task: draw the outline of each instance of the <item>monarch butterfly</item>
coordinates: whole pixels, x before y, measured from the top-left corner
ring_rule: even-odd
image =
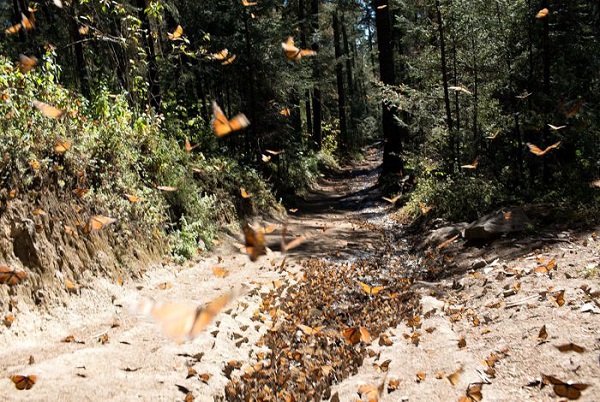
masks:
[[[475,159],[472,164],[468,165],[462,165],[461,168],[466,169],[476,169],[478,165],[478,158],[475,158]]]
[[[157,189],[162,191],[171,192],[177,191],[178,187],[168,186],[156,186]]]
[[[236,55],[234,54],[232,55],[221,63],[222,65],[226,65],[230,64],[236,59]]]
[[[239,114],[234,117],[230,120],[228,120],[217,103],[213,101],[213,111],[214,117],[211,123],[213,127],[215,134],[219,137],[223,136],[246,127],[251,123],[244,114]]]
[[[179,343],[193,339],[203,332],[215,317],[235,296],[235,292],[230,292],[213,300],[204,307],[196,306],[181,302],[175,302],[165,303],[148,300],[143,300],[135,307],[134,312],[145,315],[151,316],[160,326],[166,335]]]
[[[249,193],[244,189],[246,188],[240,188],[240,191],[242,198],[247,199],[251,198],[254,195]]]
[[[361,395],[361,397],[366,399],[367,401],[371,402],[375,401],[379,401],[383,392],[384,387],[385,383],[385,379],[380,385],[368,385],[366,384],[359,387],[358,391]]]
[[[223,60],[227,58],[228,54],[228,49],[225,48],[219,52],[211,54],[209,57],[214,60]]]
[[[127,198],[129,202],[134,203],[144,201],[144,199],[134,195],[128,194],[124,194],[126,198]]]
[[[548,334],[546,329],[546,325],[543,325],[538,334],[538,339],[542,341],[544,341],[548,338]]]
[[[400,194],[392,198],[384,197],[382,197],[382,199],[392,204],[395,204],[402,196],[402,194]]]
[[[548,16],[550,12],[548,8],[543,8],[536,14],[536,18],[538,19],[542,19]]]
[[[566,125],[559,126],[551,125],[553,124],[548,124],[548,125],[551,129],[556,131],[560,130],[567,127],[566,126]]]
[[[87,35],[89,33],[90,27],[87,25],[83,25],[78,28],[78,31],[80,35]]]
[[[473,93],[463,86],[449,86],[448,88],[449,90],[453,90],[458,92],[462,92],[469,95],[473,95],[471,94]]]
[[[219,267],[213,267],[213,274],[218,277],[220,278],[224,278],[229,275],[230,272],[223,268]]]
[[[284,228],[282,231],[282,245],[281,250],[284,252],[290,250],[299,246],[303,243],[308,239],[313,236],[313,232],[306,232],[305,234],[298,236],[292,240],[288,243],[285,242],[285,238],[287,230],[284,226]]]
[[[325,326],[311,327],[306,325],[300,324],[298,324],[298,328],[302,330],[306,335],[316,335],[320,334],[322,329],[326,327]]]
[[[26,376],[22,375],[14,375],[10,377],[13,382],[18,390],[27,390],[31,389],[36,382],[37,378],[35,375],[30,375]]]
[[[558,396],[565,397],[572,400],[579,399],[581,395],[581,391],[587,389],[589,385],[581,383],[572,383],[570,382],[566,383],[552,376],[542,375],[542,382],[546,384],[553,385],[553,390]]]
[[[459,402],[478,402],[482,400],[483,398],[481,390],[483,385],[483,383],[472,383],[470,384],[469,384],[466,391],[466,395],[462,396],[459,400]]]
[[[565,353],[571,351],[573,351],[580,354],[585,352],[585,348],[582,347],[573,343],[567,343],[569,344],[565,344],[556,346],[557,349],[561,352]]]
[[[295,47],[293,37],[290,36],[286,42],[282,42],[282,47],[285,55],[287,59],[297,62],[300,61],[303,56],[312,56],[317,54],[317,52],[312,50],[304,49],[300,49]]]
[[[266,163],[270,161],[272,157],[267,155],[262,154],[261,157],[262,157],[262,161]]]
[[[21,23],[23,28],[26,30],[32,30],[34,27],[34,22],[35,20],[32,13],[31,18],[29,18],[22,13],[21,15],[22,17]]]
[[[255,230],[247,224],[243,228],[245,240],[245,247],[246,251],[249,256],[251,261],[256,261],[259,256],[267,254],[266,253],[265,241],[263,232]]]
[[[31,103],[46,117],[56,119],[60,118],[64,113],[65,112],[61,110],[46,103],[38,101],[39,100],[35,100]]]
[[[242,4],[246,7],[253,6],[257,4],[257,2],[250,2],[246,0],[242,0]]]
[[[284,152],[286,151],[280,150],[278,150],[278,151],[266,149],[265,152],[270,154],[276,156]]]
[[[0,266],[0,284],[6,284],[9,286],[13,286],[19,283],[23,279],[27,278],[28,274],[23,271],[17,271],[8,267],[4,266]]]
[[[6,29],[5,32],[7,34],[14,34],[18,32],[21,29],[22,25],[21,23],[18,23]]]
[[[26,56],[20,53],[19,58],[19,62],[17,62],[17,67],[18,65],[19,71],[23,74],[25,74],[30,71],[36,66],[38,62],[37,58],[33,56],[31,57]]]
[[[281,115],[286,116],[286,117],[291,115],[291,113],[289,109],[290,108],[285,108],[280,111],[280,113]]]
[[[389,360],[386,360],[380,364],[373,363],[373,368],[376,370],[374,371],[383,372],[388,372],[389,368],[389,366],[392,360],[391,359],[387,359]]]
[[[194,149],[200,145],[201,144],[197,144],[192,146],[187,138],[185,142],[185,147],[186,151],[190,152]]]
[[[432,206],[428,206],[422,202],[420,201],[419,200],[418,204],[422,213],[425,215],[430,212],[433,208]]]
[[[452,385],[456,385],[458,382],[460,376],[463,372],[463,368],[461,366],[460,368],[451,374],[446,377],[451,384]]]
[[[57,138],[54,145],[54,151],[59,154],[62,154],[68,151],[71,147],[72,142],[68,140],[64,140]]]
[[[366,294],[371,295],[375,295],[377,294],[382,290],[386,288],[383,286],[371,286],[362,282],[357,282],[359,283],[362,289]]]
[[[541,156],[545,154],[551,150],[556,148],[561,145],[561,141],[559,141],[549,146],[543,150],[540,149],[540,148],[533,144],[529,143],[526,144],[529,148],[531,153],[535,154],[537,156]]]
[[[77,198],[81,198],[86,195],[89,191],[89,189],[85,188],[77,188],[73,190],[73,192],[76,196]]]
[[[168,39],[171,40],[181,40],[181,37],[183,33],[183,29],[182,29],[181,25],[178,25],[176,29],[175,29],[173,33],[168,33]]]
[[[91,217],[84,227],[83,231],[87,234],[91,232],[100,230],[109,225],[117,221],[117,219],[104,216],[100,215],[96,215]]]

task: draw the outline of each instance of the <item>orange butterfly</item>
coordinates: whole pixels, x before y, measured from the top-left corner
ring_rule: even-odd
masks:
[[[186,151],[190,152],[194,149],[200,145],[201,144],[197,144],[192,146],[187,138],[186,137],[185,143],[185,147]]]
[[[217,53],[212,54],[208,57],[214,60],[223,60],[227,58],[228,54],[228,49],[224,48],[226,49],[224,49]]]
[[[475,159],[472,164],[468,165],[462,165],[461,168],[466,169],[476,169],[478,165],[478,158],[475,158]]]
[[[85,25],[78,27],[78,31],[80,35],[87,35],[89,33],[90,27],[86,25]]]
[[[312,50],[304,49],[300,49],[295,47],[293,37],[289,37],[286,42],[282,42],[282,47],[285,55],[287,59],[292,60],[296,62],[300,61],[303,56],[312,56],[317,54],[317,52]]]
[[[254,195],[249,193],[244,189],[246,188],[240,188],[240,191],[242,198],[247,199],[251,198]]]
[[[7,34],[14,34],[18,32],[21,29],[22,25],[21,23],[18,23],[6,29],[5,32]]]
[[[29,18],[22,13],[21,15],[22,17],[21,23],[23,28],[28,31],[33,29],[34,28],[34,24],[35,18],[34,20],[33,13]]]
[[[23,279],[27,278],[27,273],[23,271],[17,271],[8,267],[4,266],[0,266],[0,284],[6,284],[9,286],[13,286],[19,283]]]
[[[384,197],[382,197],[382,199],[392,204],[395,204],[402,196],[402,194],[398,194],[398,195],[392,198]]]
[[[226,65],[230,64],[236,59],[236,55],[234,54],[232,54],[232,55],[221,63],[222,65]]]
[[[18,390],[27,390],[31,389],[36,382],[37,378],[35,375],[30,375],[26,376],[20,375],[14,375],[10,377],[13,382]]]
[[[62,154],[66,152],[71,148],[72,142],[68,140],[64,140],[57,138],[55,142],[54,149],[55,153]]]
[[[358,392],[361,396],[361,398],[365,398],[366,401],[371,402],[375,402],[379,401],[383,393],[385,383],[385,379],[380,385],[368,385],[366,384],[359,387]]]
[[[257,4],[257,2],[250,2],[246,0],[242,0],[242,4],[246,7],[253,6]]]
[[[289,117],[291,113],[289,109],[289,108],[285,108],[280,111],[280,114],[287,117],[288,115]]]
[[[41,111],[42,115],[49,118],[57,119],[64,115],[64,111],[43,102],[37,101],[39,100],[35,100],[34,99],[33,104],[37,109]]]
[[[266,163],[270,161],[272,157],[267,155],[262,154],[261,157],[262,157],[262,161]]]
[[[486,136],[487,139],[489,139],[493,140],[497,138],[498,136],[502,131],[502,129],[497,130],[496,132],[489,136]]]
[[[83,230],[86,234],[91,232],[100,230],[109,225],[117,221],[117,219],[104,216],[100,215],[96,215],[91,217],[89,221],[86,224]]]
[[[76,196],[77,198],[81,198],[86,195],[89,191],[89,189],[85,188],[77,188],[73,190],[73,192]]]
[[[311,327],[306,325],[300,324],[298,324],[298,328],[299,328],[307,335],[317,335],[321,334],[321,330],[326,327],[325,326]]]
[[[551,150],[556,148],[561,145],[561,141],[559,141],[549,146],[543,150],[540,149],[540,148],[533,144],[529,143],[526,144],[529,148],[531,153],[535,154],[537,156],[541,156],[545,154]]]
[[[541,19],[542,19],[548,16],[550,12],[548,8],[543,8],[536,14],[536,18]]]
[[[270,154],[276,156],[286,151],[281,150],[277,151],[266,149],[265,152]]]
[[[466,395],[460,397],[459,402],[480,402],[483,398],[481,390],[484,383],[472,383],[467,386]]]
[[[181,40],[181,36],[183,35],[183,30],[181,26],[182,25],[178,25],[176,29],[175,29],[173,33],[168,33],[168,39],[171,40]]]
[[[374,295],[378,294],[381,290],[385,289],[385,286],[371,286],[362,282],[357,282],[359,283],[363,291],[369,295]]]
[[[134,203],[144,201],[144,199],[134,195],[128,194],[124,194],[125,196],[129,201],[129,202]]]
[[[570,110],[563,110],[563,114],[564,114],[566,118],[570,118],[576,115],[584,104],[585,103],[583,100],[579,100],[579,102],[573,106]],[[562,110],[562,105],[561,108]]]
[[[17,65],[21,73],[24,74],[30,71],[36,66],[38,62],[37,58],[33,56],[31,57],[26,56],[20,53],[19,58],[19,62],[17,62]]]
[[[164,333],[169,337],[180,343],[184,341],[191,340],[201,334],[214,318],[236,295],[233,291],[213,300],[204,307],[196,306],[180,302],[172,302],[166,303],[147,300],[142,300],[134,309],[135,313],[151,316],[161,327]]]
[[[256,261],[259,256],[267,254],[266,253],[265,241],[263,232],[259,231],[255,231],[253,228],[246,224],[243,229],[244,230],[245,244],[246,251],[249,256],[251,261]]]
[[[282,235],[281,248],[282,252],[285,252],[299,246],[303,243],[308,239],[313,236],[313,232],[307,232],[303,235],[295,237],[295,238],[288,243],[286,243],[285,239],[287,231],[287,227],[284,227],[282,231]]]
[[[217,103],[213,101],[213,111],[214,117],[211,123],[214,131],[217,136],[221,137],[235,131],[239,130],[248,126],[250,122],[244,114],[239,114],[234,117],[230,120],[228,120]]]

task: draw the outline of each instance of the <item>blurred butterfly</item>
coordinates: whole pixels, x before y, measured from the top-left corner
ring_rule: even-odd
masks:
[[[224,60],[228,55],[228,49],[224,48],[226,49],[221,50],[220,52],[211,54],[209,57],[210,58],[214,60]]]
[[[245,241],[245,248],[248,255],[251,261],[256,261],[260,255],[266,255],[266,251],[264,235],[261,231],[255,231],[250,225],[246,224],[243,229],[244,233]]]
[[[386,360],[379,365],[375,363],[373,363],[373,366],[376,371],[381,372],[388,372],[389,368],[389,366],[392,360],[391,359],[387,359],[389,360]]]
[[[292,60],[296,62],[300,61],[303,56],[312,56],[317,54],[317,52],[312,50],[304,49],[300,49],[295,47],[293,37],[289,37],[286,42],[282,42],[282,47],[285,55],[287,59]]]
[[[573,351],[580,354],[585,352],[585,348],[582,347],[573,343],[567,343],[569,344],[564,344],[556,346],[557,349],[561,352],[565,353],[571,351]]]
[[[221,267],[213,267],[212,269],[214,275],[220,278],[224,278],[228,276],[229,275],[229,271]]]
[[[19,58],[19,62],[17,62],[17,67],[18,65],[19,71],[23,74],[25,74],[30,71],[36,66],[38,62],[37,58],[33,56],[31,57],[26,56],[20,53]]]
[[[458,92],[462,92],[469,95],[473,95],[471,94],[473,93],[466,88],[462,86],[449,86],[448,88],[449,90],[453,90]]]
[[[22,13],[21,15],[22,17],[21,23],[23,28],[26,30],[32,30],[34,27],[34,20],[33,13],[29,18]]]
[[[326,327],[324,326],[312,327],[301,324],[298,324],[298,328],[302,330],[306,335],[316,335],[321,334],[321,330]]]
[[[172,192],[177,191],[178,188],[177,187],[169,186],[156,186],[157,189],[163,191],[168,192]]]
[[[89,33],[90,27],[86,25],[85,25],[78,27],[78,31],[80,35],[87,35]]]
[[[134,309],[134,313],[150,316],[156,321],[166,335],[179,343],[193,339],[202,333],[215,317],[236,295],[234,292],[230,292],[211,301],[205,306],[196,306],[181,302],[158,302],[150,300],[141,300]]]
[[[548,8],[543,8],[537,13],[535,17],[538,19],[542,19],[548,16],[550,12]]]
[[[266,149],[265,152],[270,154],[276,156],[284,152],[286,151],[278,150],[280,151],[269,150],[271,149]]]
[[[359,387],[358,391],[361,396],[361,398],[365,398],[366,401],[371,402],[375,402],[379,401],[383,392],[385,382],[385,378],[384,381],[379,385],[363,385]]]
[[[345,329],[342,334],[347,341],[353,346],[361,341],[366,343],[370,343],[372,341],[371,336],[369,332],[366,328],[361,326],[362,327],[353,327]]]
[[[100,215],[93,215],[89,220],[84,227],[83,231],[85,234],[100,230],[109,225],[117,221],[117,219],[104,216]]]
[[[250,2],[246,0],[242,0],[242,4],[246,7],[253,6],[257,4],[257,2]]]
[[[466,169],[476,169],[478,165],[478,158],[475,158],[475,159],[472,164],[468,165],[462,165],[461,168]]]
[[[126,198],[127,198],[129,202],[134,203],[143,201],[145,200],[137,196],[129,194],[124,194]]]
[[[570,382],[566,383],[552,376],[542,375],[542,381],[544,384],[553,385],[553,389],[556,395],[572,400],[579,399],[581,396],[581,392],[589,387],[589,384],[577,383],[572,383]]]
[[[242,198],[247,199],[251,198],[254,195],[249,193],[244,189],[246,188],[240,188],[240,191]]]
[[[73,190],[73,192],[76,196],[77,198],[81,198],[86,195],[89,191],[89,189],[85,188],[77,188]]]
[[[22,25],[21,23],[18,23],[6,29],[5,32],[7,34],[14,34],[18,32],[21,29]]]
[[[400,194],[394,197],[395,198],[382,197],[382,199],[392,204],[395,204],[402,196],[402,194]]]
[[[62,154],[70,150],[72,144],[71,141],[67,140],[63,140],[59,138],[57,138],[54,145],[54,151],[59,154]]]
[[[288,243],[286,243],[285,239],[287,231],[287,227],[282,230],[282,245],[281,249],[283,253],[287,251],[295,248],[299,246],[303,243],[308,239],[313,236],[313,232],[307,232],[304,234],[296,237]]]
[[[570,118],[576,115],[584,104],[585,103],[583,100],[579,100],[579,102],[573,106],[570,110],[563,110],[563,114],[564,114],[566,118]]]
[[[267,155],[262,154],[261,157],[262,157],[262,161],[266,163],[270,161],[272,157]]]
[[[430,212],[433,208],[433,206],[428,206],[420,201],[419,200],[418,204],[423,215],[425,215]]]
[[[241,129],[246,127],[251,123],[244,114],[239,114],[234,117],[230,120],[228,120],[217,103],[213,101],[213,111],[214,117],[211,123],[214,131],[216,135],[220,137]]]
[[[496,139],[499,134],[500,134],[502,130],[500,129],[496,131],[496,132],[489,136],[486,136],[486,138],[492,140]]]
[[[0,266],[0,284],[6,284],[9,286],[13,286],[19,283],[23,279],[27,278],[28,274],[23,271],[17,271],[8,267],[4,266]]]
[[[560,130],[567,127],[566,126],[566,125],[559,126],[551,125],[553,124],[548,124],[548,125],[551,129],[556,131]]]
[[[541,156],[545,154],[551,150],[557,148],[562,143],[559,141],[549,146],[543,150],[540,149],[540,148],[533,144],[529,143],[526,144],[529,148],[531,153],[535,154],[537,156]]]
[[[30,375],[26,376],[20,375],[14,375],[10,377],[13,382],[18,390],[27,390],[31,389],[36,382],[37,378],[35,375]]]
[[[230,64],[236,59],[236,55],[234,54],[231,55],[231,56],[221,62],[222,65],[226,65]]]
[[[459,402],[480,402],[483,398],[481,390],[484,383],[472,383],[467,386],[466,395],[460,397]]]
[[[514,96],[517,98],[520,99],[525,99],[531,95],[532,95],[532,93],[526,92],[525,92],[521,95]]]
[[[46,117],[56,119],[60,118],[64,113],[65,112],[61,110],[46,103],[38,101],[39,100],[35,100],[31,103]]]
[[[386,4],[381,5],[377,6],[377,9],[380,10],[388,7],[388,5]]]
[[[280,114],[287,117],[288,115],[289,117],[291,113],[289,109],[289,108],[285,108],[280,111]]]
[[[187,138],[186,137],[185,143],[185,147],[186,151],[190,152],[194,149],[200,145],[201,144],[197,144],[192,146]]]
[[[175,29],[173,33],[168,33],[168,39],[171,40],[181,40],[181,37],[183,33],[183,29],[182,29],[181,25],[178,25],[176,29]]]
[[[460,376],[463,372],[463,368],[462,367],[460,368],[451,374],[446,377],[448,380],[452,385],[456,385],[458,382]]]

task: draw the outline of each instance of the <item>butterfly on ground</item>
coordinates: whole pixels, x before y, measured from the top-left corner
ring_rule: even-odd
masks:
[[[29,57],[23,54],[19,54],[19,62],[17,62],[17,66],[22,74],[25,74],[30,71],[36,66],[38,62],[37,58],[33,56]]]
[[[374,295],[378,294],[381,290],[385,289],[385,286],[372,286],[359,281],[360,282],[358,282],[364,292],[368,295]]]
[[[20,375],[14,375],[10,377],[15,386],[18,390],[27,390],[31,389],[36,382],[38,378],[34,375],[26,375],[28,376]]]
[[[173,33],[168,33],[168,39],[171,40],[182,40],[181,37],[183,34],[183,27],[182,29],[181,25],[178,25],[174,31]]]
[[[101,230],[107,226],[117,221],[117,219],[104,216],[100,215],[93,215],[89,220],[83,228],[83,232],[87,234],[92,232]]]
[[[293,37],[289,37],[286,42],[282,42],[282,47],[285,55],[287,59],[297,62],[301,60],[305,56],[313,56],[317,54],[317,52],[312,50],[304,49],[300,49],[295,46],[294,43]]]
[[[244,114],[239,114],[235,116],[229,121],[217,103],[213,101],[213,111],[214,117],[211,123],[214,131],[217,136],[221,137],[230,133],[244,128],[248,126],[250,122]]]
[[[255,261],[262,255],[266,255],[266,249],[264,235],[263,231],[256,231],[248,224],[246,224],[243,229],[244,233],[245,243],[245,249],[251,261]]]
[[[360,342],[371,343],[372,340],[369,332],[366,328],[361,326],[362,327],[351,327],[344,330],[342,332],[343,337],[353,346]]]
[[[6,284],[9,286],[13,286],[17,284],[28,276],[26,272],[22,271],[17,271],[8,267],[4,266],[0,266],[0,284]]]
[[[472,383],[467,386],[466,395],[464,395],[459,398],[459,402],[480,402],[483,398],[482,393],[482,389],[483,383]]]
[[[543,150],[540,149],[540,148],[533,144],[529,143],[526,144],[529,148],[530,152],[537,156],[542,156],[551,150],[559,147],[561,143],[561,141],[559,141],[549,146]]]
[[[166,335],[179,343],[193,339],[200,335],[212,321],[217,314],[232,300],[237,296],[237,292],[231,291],[211,301],[205,306],[198,306],[182,302],[160,302],[149,300],[142,300],[133,309],[134,313],[140,314],[152,317],[158,324]]]
[[[46,117],[56,119],[60,118],[64,113],[65,112],[55,107],[43,102],[36,100],[35,100],[31,103]]]
[[[556,395],[572,400],[579,399],[581,396],[581,392],[589,387],[589,384],[579,383],[564,382],[552,376],[546,375],[542,375],[542,383],[553,386],[553,389]]]

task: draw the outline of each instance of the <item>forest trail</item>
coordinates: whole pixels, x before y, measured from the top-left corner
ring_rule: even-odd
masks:
[[[315,312],[326,312],[317,296],[319,290],[308,287],[309,300],[291,299],[300,306],[288,327],[279,327],[264,319],[265,306],[285,299],[303,279],[303,271],[325,269],[324,286],[339,282],[334,305],[359,302],[365,304],[394,299],[396,293],[384,293],[395,285],[394,271],[419,278],[424,271],[462,257],[463,250],[449,245],[446,255],[413,254],[397,223],[390,218],[390,205],[382,202],[376,184],[381,153],[376,149],[366,152],[366,160],[321,180],[287,220],[288,236],[305,235],[307,240],[284,256],[277,250],[282,236],[279,229],[265,237],[273,250],[252,263],[239,249],[240,238],[224,238],[215,251],[183,266],[165,263],[148,269],[138,279],[125,281],[122,286],[104,278],[85,285],[77,294],[66,294],[62,303],[43,310],[19,304],[14,325],[0,334],[0,400],[17,401],[78,400],[183,400],[188,392],[199,402],[222,398],[229,381],[227,367],[241,361],[243,371],[265,346],[263,337],[289,328],[300,345],[310,346],[314,340],[295,327],[298,323],[316,327],[310,320]],[[352,317],[348,313],[348,325],[366,325],[375,336],[371,344],[358,344],[354,350],[364,353],[351,368],[349,378],[326,375],[334,386],[323,395],[338,395],[340,401],[357,401],[360,385],[382,386],[381,401],[457,401],[471,384],[489,382],[482,386],[483,400],[550,400],[555,397],[550,386],[542,388],[534,382],[543,374],[592,385],[584,391],[581,400],[600,400],[598,355],[600,315],[581,311],[582,305],[592,303],[600,285],[586,280],[580,269],[596,261],[600,250],[596,237],[587,234],[579,239],[543,247],[535,256],[527,250],[504,261],[491,259],[477,252],[477,268],[449,275],[430,283],[417,279],[406,292],[411,321],[390,309]],[[167,338],[151,320],[132,315],[127,308],[140,298],[187,302],[197,306],[243,284],[250,288],[234,301],[194,340],[180,345]],[[17,391],[8,377],[18,374],[38,376],[36,384],[29,391]],[[532,275],[542,256],[557,259],[555,276]],[[375,333],[375,325],[396,314],[394,325],[381,327],[388,338],[388,346]],[[369,280],[371,286],[384,280],[381,293],[362,294],[358,282]],[[561,353],[555,346],[571,342],[585,348],[585,353]],[[563,288],[566,304],[560,307],[552,304],[551,295]],[[215,266],[230,272],[223,279],[212,273]],[[338,271],[354,274],[350,281],[336,277]],[[543,324],[547,327],[548,339],[538,337]],[[310,258],[324,263],[316,268],[306,263]],[[255,227],[285,222],[256,222]],[[62,342],[70,334],[77,342]],[[304,393],[299,391],[293,396],[302,400]],[[211,375],[203,382],[198,376],[203,374]],[[395,379],[399,381],[398,390],[392,390]],[[327,327],[323,336],[334,337]],[[99,341],[103,335],[109,336],[105,343]],[[272,400],[282,400],[284,396],[272,396]]]

